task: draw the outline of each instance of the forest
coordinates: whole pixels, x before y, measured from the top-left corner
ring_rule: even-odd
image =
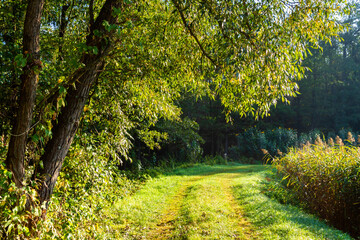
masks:
[[[92,0],[7,0],[0,3],[0,239],[360,239],[360,2],[347,0]]]

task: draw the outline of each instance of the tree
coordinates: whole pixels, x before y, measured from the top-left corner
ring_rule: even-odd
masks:
[[[286,96],[294,96],[297,85],[294,81],[301,78],[304,71],[301,62],[309,46],[318,47],[318,39],[328,40],[342,28],[334,19],[341,10],[344,0],[316,1],[254,1],[250,0],[236,1],[149,1],[91,0],[88,4],[81,1],[62,1],[60,6],[51,1],[44,6],[44,0],[29,0],[23,30],[23,54],[16,57],[17,62],[26,64],[21,71],[21,84],[6,162],[18,187],[28,184],[23,173],[28,163],[25,155],[29,132],[34,139],[41,138],[44,145],[33,160],[35,167],[32,179],[37,182],[40,203],[49,201],[64,160],[79,126],[84,108],[91,95],[91,102],[102,99],[101,93],[112,94],[122,113],[122,107],[137,122],[150,119],[149,124],[157,121],[157,114],[174,119],[181,113],[172,103],[183,89],[194,90],[204,87],[210,96],[217,96],[228,112],[236,111],[243,115],[250,113],[256,116],[264,115],[278,99],[286,100]],[[146,105],[158,106],[155,113],[147,111]],[[138,96],[128,101],[129,93]],[[39,124],[35,128],[34,116]],[[42,43],[43,52],[38,51]],[[132,88],[132,93],[126,90]]]
[[[291,105],[280,105],[277,109],[273,109],[271,113],[271,117],[265,120],[267,122],[273,122],[287,128],[294,128],[301,132],[319,129],[324,133],[334,131],[338,131],[343,128],[358,131],[360,122],[359,109],[359,96],[357,93],[359,90],[359,41],[359,5],[352,7],[352,12],[341,20],[343,24],[348,26],[348,29],[340,34],[342,40],[332,38],[331,45],[325,42],[320,43],[322,50],[315,49],[310,51],[313,53],[304,61],[304,65],[312,70],[306,72],[306,76],[299,84],[299,89],[300,95],[292,101]]]

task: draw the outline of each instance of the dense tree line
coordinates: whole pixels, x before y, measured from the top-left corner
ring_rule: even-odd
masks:
[[[290,103],[280,103],[275,106],[271,107],[270,116],[255,121],[250,118],[241,118],[236,114],[232,116],[232,122],[227,122],[223,114],[225,109],[216,101],[192,99],[190,103],[186,103],[183,108],[185,112],[199,123],[200,129],[199,133],[206,140],[203,146],[205,154],[222,155],[228,152],[226,146],[238,145],[239,141],[236,136],[243,133],[247,129],[256,127],[260,132],[279,128],[293,129],[299,133],[307,133],[314,130],[327,136],[327,133],[338,134],[340,130],[358,132],[360,131],[360,97],[359,93],[360,87],[360,38],[359,3],[353,8],[351,13],[342,19],[342,24],[348,28],[340,34],[341,39],[332,39],[331,43],[320,42],[321,49],[311,49],[309,54],[304,60],[304,65],[308,68],[303,79],[298,82],[298,96],[289,99]],[[192,106],[187,109],[186,105]]]
[[[300,132],[305,132],[314,129],[318,129],[324,132],[332,131],[336,132],[343,128],[358,131],[360,130],[360,97],[359,93],[360,87],[360,41],[359,4],[350,15],[343,19],[343,24],[348,24],[348,30],[341,34],[342,40],[333,39],[331,44],[321,43],[322,50],[315,49],[311,51],[312,55],[307,58],[304,63],[310,70],[305,73],[306,77],[299,82],[299,89],[300,95],[291,100],[291,104],[281,104],[271,112],[271,117],[264,120],[265,126],[273,125],[275,127],[279,126],[296,129]]]

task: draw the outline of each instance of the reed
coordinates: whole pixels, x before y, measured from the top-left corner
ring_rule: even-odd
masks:
[[[273,163],[276,168],[278,173],[283,177],[283,183],[294,193],[301,202],[305,203],[309,209],[336,227],[349,233],[356,237],[360,237],[360,148],[353,146],[344,146],[343,142],[337,137],[335,146],[331,139],[329,145],[321,141],[317,141],[317,145],[304,145],[303,148],[296,149],[294,148],[290,149],[289,153],[283,157],[274,159]],[[350,141],[355,139],[350,136]]]

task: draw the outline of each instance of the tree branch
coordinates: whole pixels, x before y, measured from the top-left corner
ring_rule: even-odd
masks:
[[[94,0],[90,0],[89,7],[89,13],[90,21],[89,19],[90,27],[94,24],[94,11],[93,7],[94,3]]]
[[[207,53],[202,45],[194,32],[191,26],[187,24],[185,17],[183,13],[183,11],[180,6],[176,1],[177,0],[172,0],[172,1],[174,5],[178,11],[180,15],[182,21],[185,26],[188,30],[191,36],[193,37],[197,44],[200,49],[205,57],[210,60],[212,64],[219,68],[221,67],[216,63],[214,59],[212,59],[210,55]]]

